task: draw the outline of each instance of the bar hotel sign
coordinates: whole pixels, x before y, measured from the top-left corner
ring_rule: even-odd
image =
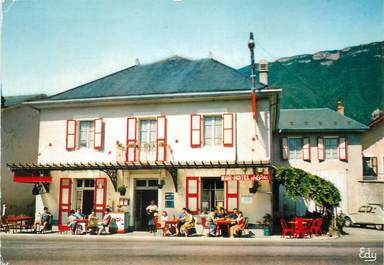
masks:
[[[224,181],[259,181],[266,180],[270,181],[270,174],[265,174],[262,173],[258,174],[237,174],[221,175],[221,180]]]

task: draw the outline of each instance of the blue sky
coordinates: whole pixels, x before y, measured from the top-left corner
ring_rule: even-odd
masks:
[[[133,65],[136,57],[143,63],[150,63],[176,54],[190,58],[205,58],[211,51],[215,59],[236,68],[249,64],[249,52],[247,46],[249,32],[253,30],[256,41],[256,60],[263,58],[273,60],[280,57],[331,49],[337,49],[384,39],[383,0],[259,0],[231,0],[181,0],[142,0],[138,1],[128,0],[15,0],[4,0],[3,9],[1,63],[2,89],[4,95],[16,95],[34,93],[54,94]]]

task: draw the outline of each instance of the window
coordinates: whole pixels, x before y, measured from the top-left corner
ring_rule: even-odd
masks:
[[[302,139],[300,138],[288,138],[289,155],[289,159],[301,159],[302,157]]]
[[[377,163],[377,157],[363,157],[363,176],[373,177],[377,177],[377,170],[378,172]]]
[[[219,206],[224,208],[224,182],[220,180],[222,179],[216,178],[203,178],[202,180],[202,184],[201,203],[202,209],[208,208],[209,209]]]
[[[328,159],[338,159],[338,138],[324,138],[325,146],[325,158]]]
[[[203,121],[204,127],[204,145],[211,146],[215,146],[222,145],[222,116],[205,116]]]
[[[139,151],[140,155],[140,160],[144,161],[148,161],[155,160],[156,158],[156,139],[157,121],[155,120],[140,120],[139,127],[139,139],[140,147]]]
[[[82,148],[86,148],[88,149],[93,148],[94,140],[94,121],[80,121],[79,124],[79,147]]]

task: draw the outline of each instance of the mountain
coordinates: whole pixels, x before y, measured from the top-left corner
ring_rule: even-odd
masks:
[[[384,73],[384,41],[345,48],[341,50],[322,51],[314,54],[306,54],[289,57],[281,58],[273,62],[269,63],[269,85],[283,88],[281,106],[283,108],[310,108],[327,107],[331,109],[335,109],[337,100],[342,100],[345,106],[345,115],[346,115],[367,125],[371,120],[371,115],[372,111],[378,108],[383,109],[384,105],[383,91],[384,87],[383,77]],[[246,66],[238,70],[243,74],[250,75],[250,66]]]

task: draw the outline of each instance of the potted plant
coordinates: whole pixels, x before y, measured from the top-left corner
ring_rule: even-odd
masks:
[[[122,185],[117,188],[119,189],[117,189],[121,196],[125,196],[126,192],[126,186],[124,185]]]
[[[264,228],[264,236],[270,236],[271,234],[272,217],[271,215],[267,213],[263,217],[263,221],[262,221]]]

